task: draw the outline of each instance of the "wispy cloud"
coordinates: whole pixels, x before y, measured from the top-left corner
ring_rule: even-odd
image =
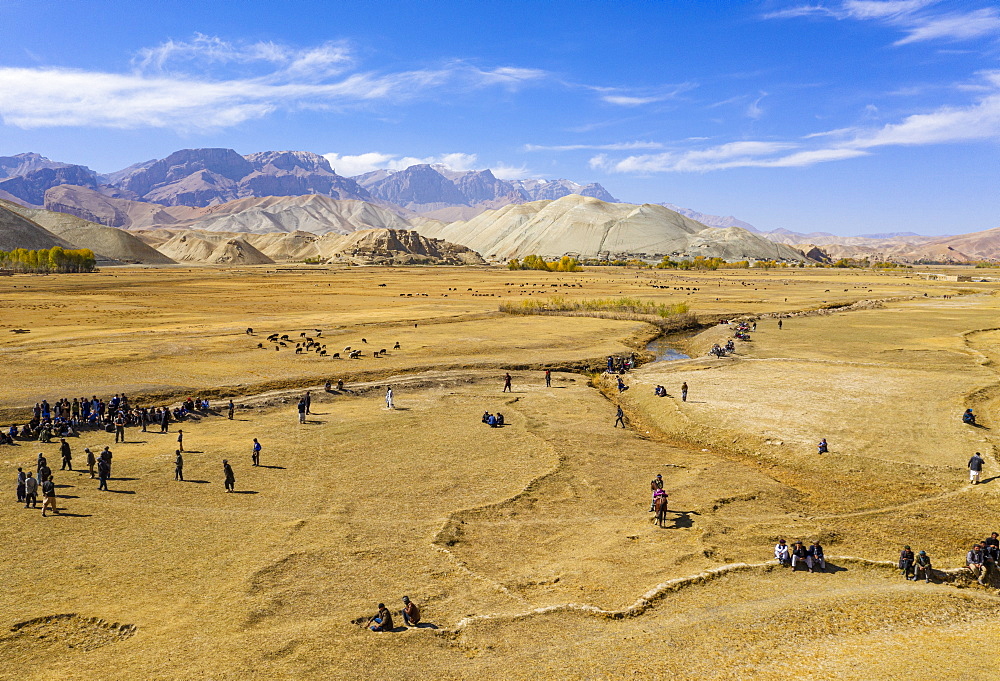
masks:
[[[588,150],[608,150],[617,151],[661,149],[666,147],[663,143],[646,141],[634,141],[621,143],[599,144],[545,145],[527,144],[523,147],[525,151],[565,151]]]
[[[7,124],[25,128],[72,126],[139,128],[211,129],[231,126],[278,110],[313,109],[340,110],[354,106],[382,102],[391,104],[497,87],[512,89],[546,78],[542,70],[510,67],[484,68],[456,60],[433,68],[382,73],[358,70],[347,46],[333,42],[301,50],[268,43],[240,45],[201,35],[188,42],[170,42],[139,52],[129,72],[116,73],[54,67],[22,68],[0,67],[0,115]],[[206,75],[205,70],[218,65],[252,67],[253,73],[227,76]]]
[[[937,0],[845,0],[839,4],[831,5],[817,4],[796,6],[765,14],[764,19],[785,19],[812,16],[828,17],[840,20],[876,21],[895,27],[906,35],[893,43],[897,46],[932,40],[958,41],[969,40],[1000,33],[1000,10],[994,7],[952,12],[936,10]]]
[[[968,105],[942,107],[929,112],[910,115],[897,122],[874,128],[853,127],[813,133],[792,141],[740,141],[700,149],[668,151],[656,154],[635,155],[615,160],[605,153],[590,158],[590,167],[618,173],[703,172],[743,167],[773,168],[810,166],[819,163],[838,161],[869,155],[880,147],[913,146],[966,142],[989,139],[1000,139],[1000,70],[981,74],[985,91],[977,101]]]
[[[353,176],[377,170],[402,170],[413,165],[424,164],[440,165],[455,171],[463,171],[491,169],[495,176],[501,179],[520,179],[528,176],[530,172],[526,166],[515,166],[500,162],[487,166],[479,162],[478,156],[474,154],[455,152],[426,157],[415,157],[396,154],[387,154],[379,152],[369,152],[355,155],[342,155],[335,153],[323,154],[338,173],[345,176]]]

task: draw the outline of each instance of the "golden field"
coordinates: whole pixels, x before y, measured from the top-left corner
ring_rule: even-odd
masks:
[[[38,451],[57,463],[58,443],[0,446],[9,486],[0,514],[4,587],[0,593],[0,677],[13,679],[534,678],[785,678],[791,674],[815,679],[985,678],[995,672],[989,651],[1000,639],[998,591],[962,581],[929,585],[904,581],[890,565],[904,542],[928,551],[939,569],[959,568],[971,543],[1000,528],[997,488],[998,284],[925,281],[912,272],[794,270],[687,273],[610,268],[563,274],[472,268],[107,269],[95,275],[0,277],[0,350],[6,379],[0,392],[0,416],[17,424],[40,399],[127,393],[136,402],[163,404],[191,395],[211,395],[215,407],[232,396],[240,406],[233,421],[219,415],[172,425],[170,435],[129,429],[127,443],[115,446],[113,434],[90,431],[70,440],[77,469],[84,449],[110,445],[116,456],[108,493],[85,473],[53,470],[65,515],[45,518],[14,503],[14,471],[32,469]],[[630,389],[619,395],[612,379],[587,372],[607,355],[640,351],[657,330],[641,321],[500,314],[500,302],[559,294],[573,300],[623,296],[689,305],[701,320],[807,311],[865,300],[885,300],[838,313],[759,318],[757,332],[729,358],[708,358],[707,348],[730,337],[729,327],[711,325],[678,341],[693,359],[645,364],[624,378]],[[833,571],[813,574],[774,567],[771,549],[778,538],[823,539]],[[359,626],[382,600],[396,612],[405,593],[421,606],[427,626],[378,635]],[[353,361],[273,349],[266,335],[318,330],[330,353],[361,347],[367,356]],[[650,523],[648,482],[662,472],[672,506],[665,529]],[[965,462],[974,450],[986,455],[985,485],[969,486]],[[172,480],[176,428],[185,430],[185,483]],[[314,414],[298,425],[294,402],[311,388]],[[223,492],[221,462],[234,464],[237,495]],[[483,411],[503,411],[508,426],[492,430],[479,421]],[[250,443],[255,436],[263,443],[262,468],[250,467]],[[971,405],[985,428],[964,427],[959,416]],[[616,402],[625,410],[630,429],[613,429]],[[324,394],[323,381],[340,379],[348,390]],[[397,409],[385,410],[382,394],[392,384]],[[501,393],[502,374],[513,374],[513,393]],[[830,440],[830,454],[815,454],[820,437]],[[683,381],[691,385],[688,403],[677,398]],[[544,386],[544,367],[554,369],[552,389]]]

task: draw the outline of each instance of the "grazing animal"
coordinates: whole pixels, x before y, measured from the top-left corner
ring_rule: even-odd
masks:
[[[280,335],[280,339],[285,341],[289,341],[290,339],[288,335],[287,334],[285,334],[281,336]]]
[[[385,287],[388,285],[383,283],[384,284],[380,284],[377,286],[381,287]]]
[[[344,352],[348,352],[352,350],[351,346],[348,346],[344,348]]]
[[[306,333],[305,332],[301,332],[300,335],[300,337],[305,337],[306,335]]]
[[[377,354],[385,355],[387,352],[387,350],[385,349],[381,349]]]
[[[281,342],[278,344],[282,347],[288,347],[286,343],[285,342]]]
[[[319,353],[321,356],[325,356],[327,354],[326,350],[320,350]]]
[[[367,344],[367,339],[363,338],[361,339],[363,343]]]
[[[338,352],[339,353],[335,353],[331,356],[334,358],[340,358],[340,353]]]
[[[301,347],[296,347],[296,351],[295,349],[296,354],[301,354],[303,350],[302,349]]]
[[[399,342],[396,342],[394,345],[393,349],[400,349],[400,347],[401,347]]]
[[[322,335],[322,330],[318,329],[315,329],[315,332],[317,336],[318,337]]]
[[[258,343],[258,348],[263,348],[263,343]]]
[[[267,337],[268,342],[269,341],[274,341],[278,339],[279,335],[276,333]]]
[[[359,359],[361,356],[361,352],[360,350],[356,350],[351,352],[350,357],[352,359]]]

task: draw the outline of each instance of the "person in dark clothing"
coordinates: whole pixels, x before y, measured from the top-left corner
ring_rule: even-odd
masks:
[[[161,429],[161,433],[169,432],[170,414],[169,408],[164,407],[161,411],[160,423]]]
[[[178,450],[182,452],[184,451],[183,444],[183,430],[178,430],[177,442],[177,446]]]
[[[819,540],[815,540],[808,549],[807,554],[807,563],[810,573],[817,569],[825,571],[826,567],[824,551]]]
[[[973,484],[979,484],[984,461],[980,453],[976,452],[970,459],[967,465],[970,472],[970,482]]]
[[[113,454],[107,445],[106,445],[101,453],[99,458],[106,460],[108,477],[111,478]]]
[[[400,611],[406,625],[409,626],[415,626],[420,622],[421,616],[419,608],[406,596],[402,596],[402,600],[405,607]]]
[[[306,419],[305,419],[307,408],[306,403],[304,399],[300,399],[297,406],[299,421],[300,424],[304,424]]]
[[[232,468],[227,460],[223,460],[223,465],[225,480],[224,482],[227,493],[234,491],[235,483],[235,477]]]
[[[915,561],[915,571],[914,580],[919,580],[922,574],[927,584],[928,582],[929,584],[932,570],[931,560],[924,550],[920,550]]]
[[[183,474],[183,458],[182,454],[180,450],[176,450],[175,455],[175,480],[180,481],[184,481]]]
[[[990,537],[983,541],[983,548],[988,560],[993,562],[995,565],[1000,563],[1000,537],[997,532],[993,532]]]
[[[980,544],[975,544],[967,553],[966,561],[968,569],[977,580],[979,584],[985,584],[986,575],[987,573],[985,555]]]
[[[802,541],[798,541],[793,544],[791,551],[791,557],[792,567],[794,571],[799,564],[807,564],[808,552]]]
[[[546,387],[551,387],[551,370],[546,369],[545,372],[545,381]]]
[[[685,382],[683,382],[681,388],[681,397],[683,402],[686,402],[688,393],[688,384]]]
[[[502,392],[512,392],[512,378],[508,371],[508,373],[505,373],[504,380],[504,386]]]
[[[822,438],[820,442],[819,442],[817,446],[818,450],[818,454],[828,453],[828,444],[826,439]]]
[[[62,466],[61,470],[68,470],[73,471],[71,462],[72,458],[70,446],[65,439],[61,439],[60,449],[62,461]]]
[[[40,474],[42,467],[47,465],[47,460],[43,453],[39,452],[36,462],[36,479],[40,481],[43,480]]]
[[[306,391],[303,399],[305,403],[305,412],[307,415],[311,415],[311,396],[310,391]]]
[[[58,514],[59,512],[56,506],[56,497],[54,481],[51,476],[43,482],[41,486],[43,499],[42,510],[42,516],[46,518],[46,510],[50,508],[54,513]]]
[[[962,419],[963,423],[971,425],[976,425],[976,418],[971,407],[964,412]]]
[[[910,546],[906,545],[900,553],[898,562],[898,566],[906,580],[914,579],[915,555]]]
[[[233,400],[230,400],[228,404],[228,420],[233,420],[234,418],[235,406]]]
[[[115,439],[115,443],[121,442],[125,443],[125,417],[121,413],[114,419]]]
[[[383,603],[378,603],[378,612],[374,617],[369,620],[369,627],[371,631],[378,632],[392,631],[394,627],[391,613]]]
[[[110,477],[111,473],[111,464],[109,459],[102,456],[97,463],[97,467],[99,483],[98,491],[102,490],[106,491],[108,490],[107,481]]]
[[[97,461],[95,456],[89,448],[85,448],[86,457],[86,461],[90,475],[91,480],[95,478],[95,466]]]
[[[37,508],[37,498],[38,482],[36,478],[32,477],[32,473],[30,471],[26,473],[25,484],[25,495],[24,499],[25,503],[25,508]]]
[[[777,325],[779,330],[781,330],[783,325],[782,320],[779,319]]]
[[[18,468],[16,488],[17,502],[23,502],[25,497],[25,482],[26,476],[21,467]]]
[[[624,414],[623,410],[620,405],[617,406],[616,419],[614,426],[615,428],[620,424],[623,429],[626,427],[624,423]]]
[[[38,478],[41,483],[48,479],[52,474],[51,470],[47,465],[43,464],[38,470]]]

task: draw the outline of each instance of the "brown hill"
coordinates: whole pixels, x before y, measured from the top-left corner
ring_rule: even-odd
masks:
[[[156,264],[174,264],[173,260],[159,252],[130,233],[116,228],[103,226],[71,215],[39,209],[26,208],[21,206],[0,201],[0,205],[29,219],[79,248],[87,248],[107,259],[127,263]]]
[[[262,264],[271,264],[275,262],[242,238],[226,235],[222,238],[202,238],[206,235],[186,231],[178,233],[158,247],[159,251],[179,262],[186,262],[208,264],[251,265]]]
[[[198,209],[182,206],[168,206],[107,196],[90,188],[72,185],[60,185],[45,191],[44,206],[47,210],[70,214],[98,224],[127,229],[146,229],[158,226],[171,225],[190,218],[198,214]]]
[[[76,246],[9,208],[10,204],[0,205],[0,250],[9,251],[19,248],[34,250],[51,248],[57,246],[65,248],[76,248]]]

